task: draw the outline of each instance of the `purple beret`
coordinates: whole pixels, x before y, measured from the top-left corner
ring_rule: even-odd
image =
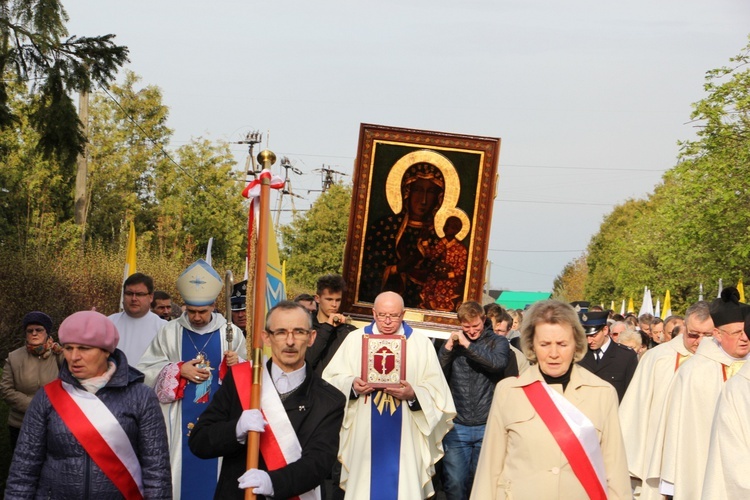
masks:
[[[46,314],[42,312],[38,311],[34,311],[26,314],[23,319],[22,322],[24,333],[25,334],[26,327],[30,324],[36,324],[40,325],[45,328],[47,335],[51,335],[52,325],[52,319]]]
[[[94,311],[79,311],[69,316],[60,324],[58,334],[61,345],[71,343],[101,348],[111,353],[113,353],[119,342],[119,333],[113,322],[101,313]]]

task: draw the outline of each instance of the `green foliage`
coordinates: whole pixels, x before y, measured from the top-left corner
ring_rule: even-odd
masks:
[[[553,293],[552,298],[566,302],[570,302],[580,300],[584,300],[585,296],[584,291],[585,284],[588,272],[588,267],[585,254],[575,259],[566,265],[561,274],[555,278],[553,285]]]
[[[314,287],[318,277],[327,273],[342,273],[343,254],[348,232],[348,220],[352,191],[351,187],[338,184],[331,187],[314,202],[309,211],[289,224],[280,228],[283,242],[282,259],[287,261],[287,275],[289,283],[302,289],[308,289]]]
[[[152,85],[137,90],[138,77],[133,72],[126,72],[124,82],[120,85],[113,85],[109,93],[99,92],[94,94],[90,106],[90,129],[87,231],[90,238],[96,241],[117,241],[123,228],[127,231],[126,219],[136,220],[138,233],[148,231],[158,216],[152,213],[158,204],[156,173],[175,168],[162,151],[168,144],[172,131],[165,126],[169,111],[162,103],[161,89]]]
[[[730,60],[733,66],[707,71],[705,87],[708,96],[693,105],[692,120],[701,127],[695,140],[682,142],[682,151],[677,165],[666,173],[652,195],[645,201],[628,201],[609,214],[588,246],[587,259],[589,270],[586,282],[586,298],[595,302],[606,302],[632,297],[637,302],[641,299],[644,285],[651,288],[655,298],[670,290],[673,311],[682,311],[698,298],[700,283],[704,284],[708,297],[720,278],[727,285],[736,283],[739,278],[750,276],[750,244],[747,237],[750,230],[750,178],[747,174],[750,163],[750,90],[750,43],[738,55]]]
[[[128,48],[113,44],[113,35],[90,37],[69,37],[65,26],[68,17],[60,1],[5,0],[0,3],[0,74],[3,78],[0,82],[0,130],[13,126],[19,119],[9,102],[8,85],[4,78],[12,73],[19,81],[33,81],[34,109],[30,116],[30,123],[39,135],[37,145],[46,158],[56,160],[67,170],[72,169],[77,155],[82,152],[85,141],[70,93],[80,91],[89,91],[95,85],[105,85],[115,77],[118,69],[127,61]],[[66,175],[66,181],[73,181]]]

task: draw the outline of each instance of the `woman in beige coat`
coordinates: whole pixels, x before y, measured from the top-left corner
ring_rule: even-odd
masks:
[[[585,355],[587,345],[583,329],[573,308],[567,304],[556,301],[546,301],[534,304],[525,315],[521,329],[521,344],[525,355],[535,364],[518,378],[505,379],[498,384],[493,399],[471,495],[471,499],[537,499],[630,498],[631,494],[625,453],[618,417],[618,397],[612,386],[574,363]],[[569,461],[574,445],[563,450],[538,411],[540,399],[551,403],[567,426],[568,437],[578,435],[572,440],[581,445],[587,459]],[[572,469],[571,462],[575,464],[576,472]],[[549,422],[548,411],[544,419]]]
[[[22,328],[25,338],[25,346],[17,349],[9,353],[4,365],[0,385],[0,395],[10,409],[8,419],[8,425],[12,452],[15,448],[24,416],[33,397],[39,388],[58,377],[59,367],[62,361],[62,348],[51,338],[52,320],[46,313],[35,311],[25,315],[22,322]]]

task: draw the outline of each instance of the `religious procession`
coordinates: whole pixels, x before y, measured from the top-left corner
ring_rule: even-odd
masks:
[[[357,273],[320,275],[314,291],[286,301],[270,219],[269,199],[272,187],[284,184],[269,169],[276,157],[269,149],[257,155],[265,170],[243,190],[248,200],[248,278],[235,284],[231,270],[222,277],[211,265],[209,255],[190,264],[175,280],[181,307],[147,275],[136,271],[135,244],[129,244],[121,293],[123,311],[107,316],[91,309],[73,313],[60,322],[54,341],[54,320],[43,311],[30,311],[21,322],[26,344],[7,355],[0,383],[0,395],[10,407],[8,426],[13,452],[4,498],[224,499],[229,498],[381,499],[642,498],[742,498],[750,491],[738,453],[750,445],[742,433],[748,418],[750,307],[736,286],[725,287],[714,301],[697,300],[681,315],[673,315],[668,301],[660,314],[619,314],[584,301],[539,300],[522,309],[506,309],[500,300],[476,300],[466,278],[476,263],[461,241],[483,215],[458,202],[461,186],[450,158],[421,147],[399,159],[381,180],[392,214],[369,224],[343,266]],[[497,157],[499,139],[481,138],[484,147]],[[363,125],[375,138],[385,127]]]
[[[115,36],[68,36],[69,16],[59,1],[9,0],[0,11],[0,70],[0,300],[8,307],[0,317],[0,419],[8,423],[0,435],[0,488],[5,499],[306,500],[737,500],[750,499],[750,310],[744,294],[750,186],[746,186],[750,113],[750,44],[726,66],[707,72],[703,99],[693,105],[694,138],[680,142],[677,165],[660,170],[616,166],[635,149],[652,156],[646,138],[609,144],[615,130],[648,129],[660,108],[630,127],[626,87],[638,87],[622,76],[623,54],[650,37],[627,33],[628,50],[615,52],[618,70],[594,88],[580,81],[558,96],[566,70],[538,78],[551,88],[529,94],[479,87],[506,85],[494,58],[518,44],[496,40],[467,47],[458,39],[481,37],[477,17],[507,18],[488,4],[494,16],[464,16],[464,6],[446,12],[438,3],[415,16],[451,40],[429,78],[413,70],[425,56],[402,37],[396,47],[379,32],[359,53],[340,64],[349,70],[364,60],[380,70],[356,75],[356,84],[342,85],[331,107],[321,88],[313,99],[327,108],[297,113],[316,117],[299,136],[356,123],[343,143],[352,167],[320,167],[322,186],[305,214],[293,205],[306,198],[291,186],[308,168],[285,143],[254,130],[224,142],[195,137],[168,151],[170,131],[159,87],[137,84],[141,77],[128,70],[119,84],[114,78],[135,51],[114,43]],[[290,91],[280,79],[263,93],[254,93],[274,64],[242,80],[242,92],[200,87],[237,63],[212,66],[227,50],[205,53],[194,45],[171,59],[201,61],[203,73],[182,74],[184,63],[167,66],[188,91],[190,112],[230,116],[239,101],[215,103],[233,93],[254,104],[254,117],[268,100],[283,108],[281,130],[291,126]],[[211,47],[214,23],[230,41],[231,25],[248,37],[247,19],[275,5],[201,5],[152,4],[149,16],[138,16],[135,39],[144,39],[201,17],[205,36],[187,36]],[[298,62],[304,44],[317,80],[326,68],[313,52],[343,52],[368,30],[396,17],[371,5],[342,39],[319,27],[325,6],[317,3],[304,20],[332,38],[318,51],[309,33],[282,60]],[[621,98],[604,106],[618,121],[587,120],[586,129],[608,130],[573,146],[568,167],[552,163],[580,135],[572,117],[551,133],[544,124],[587,113],[579,101],[554,110],[562,94],[595,96],[601,88]],[[544,47],[524,43],[523,61],[551,50],[549,34],[596,8],[574,2],[537,11],[521,29],[532,33],[540,16],[556,19],[531,37],[545,39]],[[494,94],[537,102],[556,116],[505,119],[513,111],[492,101]],[[134,13],[86,3],[97,23],[126,22]],[[615,26],[633,24],[630,4],[627,15],[600,13],[596,28],[614,38]],[[652,195],[626,189],[636,173],[657,172]],[[416,73],[420,94],[441,90],[428,107],[410,92],[409,75]],[[529,202],[528,192],[538,197],[521,222],[504,207]],[[579,255],[546,274],[540,268],[558,254]],[[703,7],[689,36],[715,25]],[[578,231],[600,205],[599,231]],[[416,25],[393,33],[416,31],[421,42],[443,43]],[[586,177],[604,172],[607,189],[586,187]],[[544,160],[510,161],[525,141],[532,145],[525,155]],[[573,48],[589,56],[608,47],[592,43]],[[248,151],[244,167],[233,159],[232,145]],[[596,168],[584,166],[597,146],[604,150]],[[342,89],[361,86],[365,97],[345,97]],[[294,83],[301,88],[318,88],[300,72]],[[411,57],[393,71],[386,63],[405,54]],[[673,84],[659,95],[659,107],[678,89]],[[514,289],[505,280],[513,271],[524,274]],[[639,59],[668,47],[659,37],[659,49],[641,49]],[[167,45],[150,41],[145,52],[160,53]],[[650,283],[665,300],[652,306]],[[526,262],[520,271],[508,262],[516,254]],[[444,69],[465,67],[458,82]],[[526,119],[531,123],[526,139],[516,136]],[[650,72],[646,95],[659,84]],[[611,203],[598,203],[593,195],[604,192]],[[365,123],[368,116],[399,125]],[[589,240],[585,250],[565,242]],[[420,118],[438,108],[439,119]],[[640,311],[632,303],[644,289]],[[592,65],[606,74],[603,58]],[[164,72],[164,53],[155,64]],[[566,203],[580,208],[563,214]],[[480,78],[465,78],[475,67]]]

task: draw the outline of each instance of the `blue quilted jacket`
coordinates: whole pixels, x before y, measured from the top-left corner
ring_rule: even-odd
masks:
[[[52,406],[44,390],[40,389],[35,395],[25,416],[8,477],[5,494],[5,499],[111,499],[122,498],[121,493],[92,460],[66,426]],[[117,363],[117,369],[109,383],[95,393],[117,419],[128,436],[141,465],[145,499],[171,499],[171,475],[165,423],[155,393],[142,383],[144,375],[128,365],[125,355],[117,349],[111,358]],[[59,377],[65,382],[81,387],[64,362]]]

